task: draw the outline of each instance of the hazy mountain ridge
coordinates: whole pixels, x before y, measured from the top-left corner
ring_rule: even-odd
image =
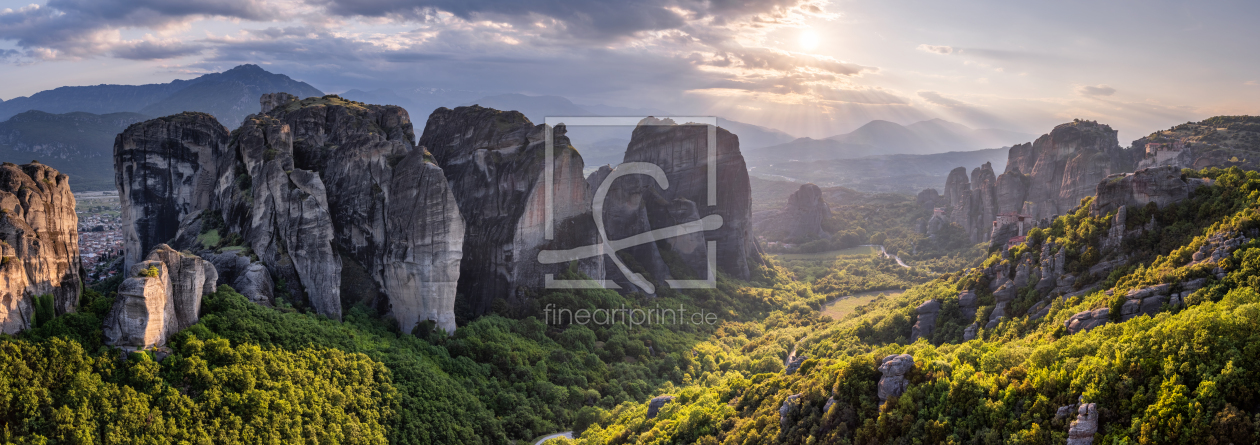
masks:
[[[129,125],[147,119],[143,114],[124,112],[105,114],[95,114],[84,112],[53,114],[40,111],[27,111],[0,123],[0,161],[18,163],[24,163],[36,160],[55,168],[71,177],[71,186],[74,191],[95,190],[110,190],[114,189],[113,156],[113,144],[115,136]]]
[[[206,74],[190,80],[175,80],[165,84],[122,85],[66,86],[4,101],[0,105],[0,119],[5,119],[29,110],[36,110],[52,113],[63,113],[79,111],[100,114],[120,112],[136,112],[148,115],[165,115],[188,111],[209,112],[227,126],[236,126],[255,108],[259,96],[264,93],[284,91],[303,97],[322,96],[322,92],[310,85],[293,79],[286,75],[271,73],[256,65],[245,64],[223,72]]]

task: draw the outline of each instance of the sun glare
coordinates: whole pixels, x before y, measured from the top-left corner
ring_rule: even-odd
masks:
[[[820,40],[816,32],[811,29],[804,29],[799,36],[799,43],[802,48],[806,50],[812,50],[818,47]]]

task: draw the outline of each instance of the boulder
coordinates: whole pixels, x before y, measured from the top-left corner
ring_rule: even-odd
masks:
[[[790,422],[792,413],[800,409],[802,394],[794,394],[787,397],[781,405],[779,411],[781,424],[785,425]]]
[[[976,294],[973,290],[967,290],[959,294],[959,305],[961,312],[963,322],[974,320],[978,309],[978,298]]]
[[[656,417],[662,407],[671,402],[675,399],[675,396],[669,395],[662,395],[654,398],[649,402],[648,411],[647,409],[646,419],[652,419]]]
[[[77,308],[81,289],[81,264],[79,252],[78,219],[68,177],[52,168],[36,162],[19,166],[11,163],[0,164],[0,333],[13,334],[32,327],[35,297],[52,294],[55,312],[59,315],[72,312]]]
[[[1079,405],[1077,418],[1072,423],[1070,427],[1067,441],[1067,445],[1091,445],[1094,437],[1098,430],[1098,415],[1095,403],[1084,403]]]
[[[977,337],[979,326],[979,322],[974,322],[966,328],[965,328],[963,336],[963,341],[969,341],[974,339]]]
[[[789,357],[785,369],[785,374],[790,375],[794,374],[799,368],[808,358],[808,356],[804,354],[800,354]]]
[[[1091,311],[1086,311],[1075,314],[1065,322],[1065,328],[1071,334],[1091,330],[1108,322],[1109,312],[1109,308],[1102,308]]]
[[[927,300],[916,308],[917,320],[912,329],[911,338],[911,343],[920,338],[929,337],[934,329],[937,317],[941,307],[941,302],[938,300]]]
[[[878,369],[883,374],[878,384],[878,394],[881,404],[889,398],[900,396],[908,386],[908,380],[903,376],[914,367],[914,358],[909,354],[901,354],[899,355],[891,355],[884,358]]]

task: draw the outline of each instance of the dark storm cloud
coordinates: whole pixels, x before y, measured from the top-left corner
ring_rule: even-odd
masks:
[[[153,44],[132,44],[114,48],[120,45],[113,31],[124,28],[161,28],[182,22],[194,16],[212,16],[256,20],[268,20],[277,12],[260,0],[197,0],[173,2],[158,0],[50,0],[45,6],[31,5],[15,10],[0,11],[0,39],[10,40],[44,58],[92,56],[118,49],[120,57],[126,58],[156,56],[164,52],[173,56],[190,54],[191,46],[176,47],[171,45]]]
[[[804,11],[818,13],[822,10],[813,4],[795,0],[747,1],[743,0],[634,0],[608,1],[570,0],[506,0],[502,1],[470,0],[308,0],[311,4],[324,6],[330,13],[345,16],[382,17],[401,17],[422,20],[428,19],[439,10],[467,20],[494,19],[527,26],[542,17],[558,20],[559,30],[564,34],[579,37],[605,39],[629,36],[639,32],[677,29],[684,26],[687,20],[712,17],[716,25],[723,25],[726,21],[736,17],[757,16],[760,22],[768,24],[776,22],[790,9],[799,5]]]

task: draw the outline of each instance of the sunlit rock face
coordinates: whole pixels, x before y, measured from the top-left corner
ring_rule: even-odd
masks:
[[[0,332],[12,334],[32,327],[35,297],[52,294],[56,313],[60,314],[75,311],[81,291],[80,262],[75,204],[68,177],[52,168],[36,162],[19,166],[8,162],[0,166]]]
[[[1010,149],[1005,170],[1001,175],[995,175],[990,165],[986,164],[973,170],[969,179],[964,168],[955,169],[947,179],[944,195],[945,204],[951,211],[950,219],[964,228],[973,242],[988,241],[993,233],[992,223],[998,215],[1012,213],[1026,215],[1034,221],[1046,220],[1065,213],[1079,205],[1082,199],[1096,194],[1096,185],[1109,175],[1133,171],[1142,154],[1138,150],[1121,148],[1116,139],[1117,132],[1106,125],[1091,121],[1077,121],[1059,125],[1033,142],[1016,145]]]
[[[486,313],[500,300],[509,306],[521,305],[531,293],[543,288],[548,274],[556,278],[569,267],[569,263],[545,264],[537,260],[540,251],[568,249],[597,244],[599,240],[590,214],[591,190],[583,175],[584,162],[580,154],[570,143],[563,124],[553,128],[553,157],[546,158],[546,125],[533,125],[522,113],[471,106],[435,110],[429,117],[419,143],[430,151],[449,183],[459,210],[466,222],[458,291],[466,300],[459,304],[460,315],[472,317]],[[576,261],[577,270],[591,279],[603,279],[603,257],[597,256]],[[547,239],[546,220],[548,211],[553,215],[553,239]],[[546,165],[553,166],[550,191],[546,187]]]
[[[150,180],[150,174],[119,174],[118,185],[126,208],[144,209],[124,214],[124,227],[137,235],[126,245],[130,259],[146,246],[162,242],[198,253],[222,270],[218,282],[235,286],[253,301],[269,305],[276,296],[308,306],[323,315],[340,320],[343,307],[364,302],[396,317],[405,333],[422,320],[430,319],[451,333],[455,327],[453,310],[463,234],[463,221],[441,172],[424,149],[413,146],[414,134],[408,113],[399,107],[370,105],[329,96],[300,99],[284,93],[263,94],[261,113],[249,116],[232,134],[217,131],[201,117],[185,114],[139,123],[120,135],[115,150],[117,164],[137,164],[130,171],[152,171],[163,165],[174,165],[186,173],[170,183]]]
[[[103,331],[107,344],[124,347],[145,348],[164,345],[171,335],[196,323],[199,319],[202,296],[214,292],[218,274],[213,264],[195,255],[176,251],[165,244],[160,244],[149,253],[145,260],[135,263],[128,271],[128,277],[119,286],[118,295],[104,321]]]

